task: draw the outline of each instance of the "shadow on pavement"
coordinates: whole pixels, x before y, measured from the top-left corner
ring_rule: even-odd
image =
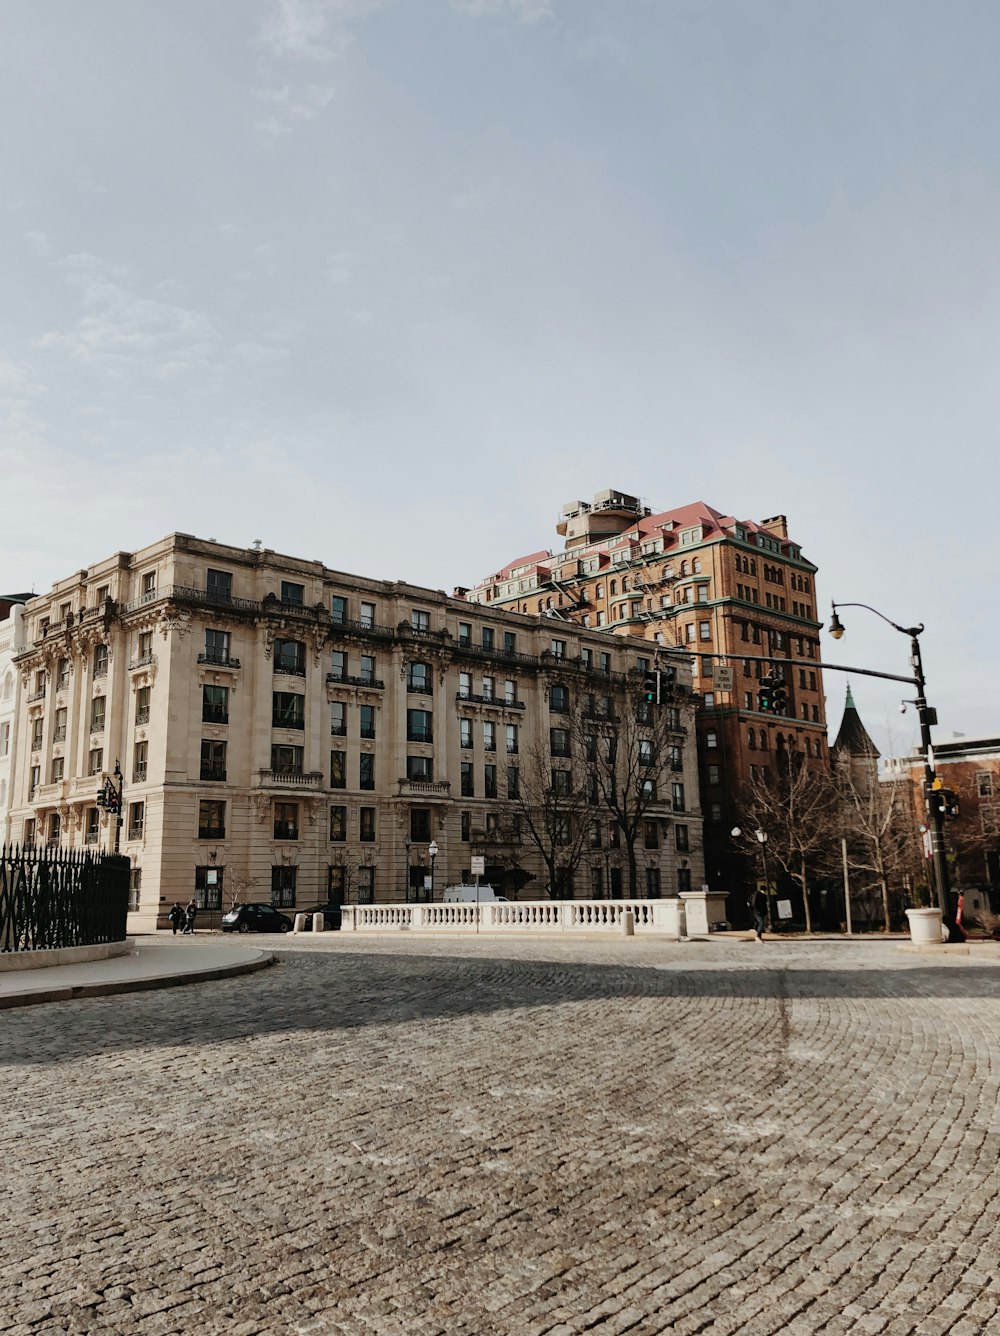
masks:
[[[730,999],[736,1004],[752,1000],[855,999],[920,1002],[1000,999],[1000,970],[951,963],[926,966],[818,968],[792,967],[766,959],[767,948],[746,944],[754,963],[690,966],[665,954],[663,965],[604,964],[483,957],[356,951],[320,952],[281,950],[276,967],[253,975],[173,989],[85,999],[4,1012],[0,1021],[0,1066],[61,1064],[125,1049],[248,1042],[265,1035],[304,1032],[342,1037],[353,1029],[479,1016],[507,1024],[513,1012],[593,1001]]]

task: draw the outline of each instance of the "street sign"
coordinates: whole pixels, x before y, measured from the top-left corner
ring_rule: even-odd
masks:
[[[734,670],[732,666],[724,665],[718,665],[715,670],[715,686],[718,690],[730,692],[734,689]]]
[[[792,918],[792,906],[790,901],[785,899],[779,899],[776,903],[778,916],[780,920],[788,920]]]
[[[485,875],[485,856],[471,856],[471,872],[473,876],[480,876]]]

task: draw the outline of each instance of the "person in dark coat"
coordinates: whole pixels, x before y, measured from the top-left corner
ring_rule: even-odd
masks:
[[[184,934],[193,934],[195,930],[195,923],[197,911],[197,905],[192,899],[185,908],[185,921],[183,931]]]
[[[175,935],[181,927],[186,915],[179,903],[175,902],[172,906],[167,916],[172,928],[172,934]]]
[[[764,932],[767,926],[767,896],[758,888],[754,893],[752,899],[753,920],[755,939],[762,942]]]

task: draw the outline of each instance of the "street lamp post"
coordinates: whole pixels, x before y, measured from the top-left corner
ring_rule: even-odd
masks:
[[[96,805],[105,809],[115,822],[113,852],[117,856],[120,851],[120,839],[123,816],[123,776],[118,759],[116,759],[113,777],[107,777],[96,798]]]
[[[439,848],[436,841],[432,840],[428,847],[428,852],[430,859],[431,872],[430,873],[430,884],[429,899],[432,904],[434,901],[434,891],[435,869],[436,858],[439,852]]]
[[[404,842],[405,853],[404,884],[404,902],[409,903],[411,899],[411,881],[410,858],[411,842],[408,837]]]
[[[943,819],[939,804],[933,800],[934,761],[930,730],[932,724],[937,724],[936,710],[927,704],[919,637],[924,629],[923,623],[913,627],[901,627],[872,606],[861,603],[839,603],[832,601],[833,614],[828,633],[836,640],[841,639],[845,631],[837,612],[838,607],[860,607],[872,612],[898,632],[910,637],[912,677],[917,693],[915,701],[920,727],[921,744],[920,751],[924,759],[923,793],[924,805],[930,820],[931,852],[938,905],[951,942],[963,940],[955,928],[950,903],[950,881],[944,842]]]
[[[772,898],[771,900],[769,872],[766,849],[768,835],[763,829],[759,828],[753,833],[760,846],[764,876],[764,890],[766,907],[768,932],[773,932]]]

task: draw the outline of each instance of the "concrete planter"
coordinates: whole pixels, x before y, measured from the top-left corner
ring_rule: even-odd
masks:
[[[942,941],[942,916],[939,908],[915,908],[905,910],[909,925],[911,941],[916,945],[940,945]]]

